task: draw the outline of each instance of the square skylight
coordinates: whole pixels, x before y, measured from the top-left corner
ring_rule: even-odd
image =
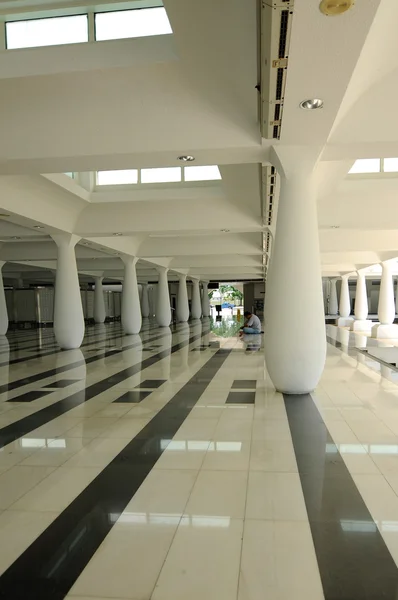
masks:
[[[141,170],[141,183],[145,184],[148,183],[156,183],[177,182],[181,182],[181,167],[168,167],[164,168],[146,168]]]
[[[184,168],[184,176],[185,180],[190,182],[197,181],[220,180],[221,176],[219,169],[217,165],[209,165],[207,166],[190,166]]]
[[[88,17],[86,14],[71,16],[50,18],[8,22],[6,24],[6,45],[8,49],[39,47],[69,44],[88,42]]]
[[[122,11],[97,13],[95,15],[95,40],[100,41],[115,39],[132,38],[163,35],[172,33],[172,31],[166,11],[164,7],[154,7],[156,8],[126,10]]]
[[[384,162],[384,169],[383,167],[384,172],[398,172],[398,158],[385,158],[383,162]]]
[[[137,184],[138,180],[138,169],[131,169],[129,170],[121,170],[99,171],[97,173],[97,185],[101,186],[104,185],[114,185],[133,184]]]
[[[370,159],[360,159],[356,160],[349,172],[350,174],[367,173],[376,173],[380,172],[380,162],[381,164],[380,158],[372,158]]]

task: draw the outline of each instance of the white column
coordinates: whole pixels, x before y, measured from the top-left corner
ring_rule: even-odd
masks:
[[[149,302],[148,289],[148,283],[143,283],[142,286],[141,307],[141,311],[143,319],[144,318],[148,318],[150,314]]]
[[[278,391],[290,394],[303,394],[314,390],[323,371],[326,354],[326,342],[317,215],[315,178],[313,173],[317,158],[308,155],[308,148],[271,148],[271,159],[281,177],[280,196],[272,256],[268,271],[265,304],[265,350],[266,366],[272,381]],[[292,305],[292,288],[294,292],[294,309]]]
[[[180,273],[179,278],[179,283],[177,299],[177,322],[187,322],[189,318],[189,306],[187,288],[186,275]]]
[[[80,239],[78,236],[70,234],[56,234],[52,236],[58,248],[57,265],[55,285],[54,314],[54,332],[57,342],[63,350],[79,348],[83,340],[85,328],[75,253],[75,245]]]
[[[192,279],[192,290],[191,311],[191,315],[192,319],[200,319],[202,315],[201,299],[200,296],[199,280]]]
[[[336,315],[338,312],[338,305],[337,292],[336,285],[337,279],[331,279],[330,282],[330,286],[329,307],[329,314],[332,315]]]
[[[94,319],[95,323],[104,323],[106,318],[106,313],[104,297],[102,281],[103,281],[103,277],[95,277],[94,302]]]
[[[202,304],[202,311],[203,317],[210,317],[211,313],[209,296],[208,295],[208,284],[207,280],[202,282],[203,287]]]
[[[395,307],[395,311],[397,315],[398,313],[398,279],[397,277],[396,290],[396,294]]]
[[[378,316],[379,320],[382,325],[389,325],[393,323],[395,316],[395,310],[394,293],[391,267],[391,263],[387,261],[388,262],[382,262],[382,275],[380,285],[380,291],[378,307]]]
[[[141,329],[142,321],[138,286],[137,282],[136,269],[137,258],[130,256],[123,256],[122,259],[124,263],[124,277],[122,295],[121,321],[124,332],[129,335],[138,334]]]
[[[349,277],[348,275],[343,275],[341,278],[341,287],[340,296],[339,309],[340,317],[346,318],[350,316],[351,311],[351,307],[349,289],[348,281]]]
[[[358,276],[356,286],[355,307],[354,312],[356,320],[366,320],[368,315],[368,303],[366,283],[365,272],[361,270],[357,271]]]
[[[4,288],[3,280],[1,271],[6,261],[0,261],[0,272],[1,276],[0,285],[0,335],[4,335],[7,333],[9,322],[6,302]]]
[[[158,270],[159,275],[158,284],[156,303],[156,307],[155,314],[157,323],[161,327],[169,327],[171,320],[170,295],[169,294],[168,280],[167,276],[168,270],[167,268],[159,267]]]

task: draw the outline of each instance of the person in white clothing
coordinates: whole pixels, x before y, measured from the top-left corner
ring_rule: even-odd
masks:
[[[240,334],[262,334],[260,319],[255,315],[248,311],[244,313],[246,320],[243,327],[240,329]]]

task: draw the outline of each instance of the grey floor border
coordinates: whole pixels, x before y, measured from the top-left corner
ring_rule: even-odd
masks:
[[[324,593],[325,600],[398,600],[398,569],[361,495],[310,394],[302,395],[284,395],[284,400],[300,478]]]

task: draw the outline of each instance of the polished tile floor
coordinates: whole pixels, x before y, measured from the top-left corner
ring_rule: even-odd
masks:
[[[10,332],[0,343],[0,597],[12,600],[187,600],[397,600],[398,593],[398,369],[370,351],[379,346],[374,341],[328,325],[327,365],[317,390],[311,395],[296,397],[276,393],[267,375],[262,348],[263,335],[238,339],[234,323],[220,325],[206,320],[165,329],[148,322],[139,336],[123,336],[119,323],[88,328],[81,350],[59,352],[51,330]]]

